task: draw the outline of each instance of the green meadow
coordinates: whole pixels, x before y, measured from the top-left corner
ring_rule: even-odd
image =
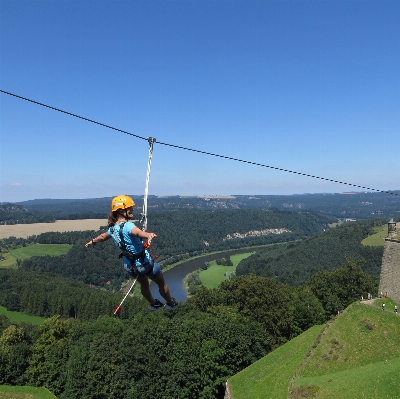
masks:
[[[321,399],[346,399],[361,398],[376,399],[400,397],[399,371],[400,367],[400,316],[394,312],[394,303],[391,299],[376,299],[372,306],[365,303],[353,303],[322,330],[322,326],[316,326],[280,347],[246,369],[229,379],[229,383],[233,399],[298,399],[306,397]],[[289,392],[290,380],[295,376],[293,386]],[[381,305],[386,302],[386,311],[381,311]]]
[[[215,261],[209,266],[207,270],[202,270],[199,275],[201,281],[204,286],[208,288],[217,288],[222,281],[226,280],[226,273],[234,273],[236,270],[236,268],[240,261],[252,255],[255,252],[251,252],[247,253],[235,255],[232,255],[230,258],[234,266],[229,266],[217,265]]]
[[[15,257],[11,255],[11,253],[7,252],[9,253],[1,253],[1,256],[6,259],[0,261],[0,268],[17,269],[17,261]]]
[[[72,246],[73,245],[67,244],[38,244],[38,243],[15,249],[9,252],[17,259],[23,260],[35,256],[57,256],[62,255],[67,253]]]
[[[14,249],[7,253],[4,253],[1,255],[7,259],[0,261],[0,268],[17,268],[17,260],[24,260],[34,256],[57,256],[65,254],[69,251],[72,245],[68,244],[41,244],[37,243],[15,249]]]
[[[14,386],[0,385],[0,399],[58,399],[54,395],[50,393],[47,389],[43,388],[32,387],[24,386]]]
[[[35,316],[31,316],[21,312],[9,311],[5,308],[1,306],[0,307],[0,315],[4,315],[12,322],[17,323],[22,321],[33,324],[34,325],[38,325],[42,323],[42,322],[46,319],[41,317]]]

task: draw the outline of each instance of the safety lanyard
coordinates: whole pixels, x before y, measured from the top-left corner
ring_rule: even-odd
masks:
[[[149,137],[148,139],[149,145],[149,149],[148,164],[146,178],[144,196],[143,207],[140,221],[142,225],[142,229],[143,231],[147,231],[147,208],[148,190],[150,175],[151,166],[153,150],[154,143],[156,142],[156,138]]]

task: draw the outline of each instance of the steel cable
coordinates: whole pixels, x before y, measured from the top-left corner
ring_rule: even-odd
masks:
[[[313,175],[290,170],[245,160],[232,157],[199,150],[189,148],[177,145],[157,141],[158,144],[184,150],[229,160],[266,168],[313,178],[363,189],[394,195],[400,195],[390,191],[386,191],[372,188],[351,183],[344,182],[336,180]],[[56,111],[102,126],[131,136],[137,138],[148,141],[148,138],[137,135],[121,129],[84,117],[78,115],[52,106],[47,105],[31,99],[12,93],[0,89],[0,92],[12,96],[50,109]]]

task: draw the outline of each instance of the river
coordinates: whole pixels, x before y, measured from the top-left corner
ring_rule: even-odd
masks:
[[[183,281],[186,275],[202,267],[205,262],[213,261],[222,257],[251,252],[261,248],[265,248],[265,246],[263,247],[246,248],[220,252],[202,256],[194,259],[189,260],[176,266],[171,269],[164,272],[165,279],[172,296],[179,302],[184,302],[187,298],[187,293],[183,286]],[[153,282],[150,286],[152,294],[155,298],[159,298],[158,288]]]

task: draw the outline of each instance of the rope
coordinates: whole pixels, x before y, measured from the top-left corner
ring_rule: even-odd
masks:
[[[149,150],[148,165],[146,177],[144,196],[143,207],[141,221],[142,225],[142,229],[143,231],[147,231],[147,208],[148,190],[150,175],[151,165],[152,161],[153,147],[156,140],[155,138],[150,137],[148,138],[149,146]]]
[[[184,150],[220,158],[234,161],[271,169],[317,179],[336,183],[368,190],[394,195],[400,195],[390,191],[386,191],[364,186],[354,184],[331,179],[313,175],[290,170],[254,162],[208,152],[162,142],[157,142],[158,144]],[[144,140],[149,140],[152,138],[146,138],[108,125],[83,117],[36,101],[0,89],[0,92],[26,101],[66,114],[113,130],[138,138]],[[151,159],[149,159],[150,165],[151,163]],[[145,184],[148,184],[147,179]]]

